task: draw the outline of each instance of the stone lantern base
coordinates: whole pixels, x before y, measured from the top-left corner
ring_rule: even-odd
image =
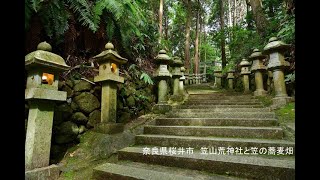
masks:
[[[164,114],[172,110],[172,106],[168,104],[157,104],[152,108],[152,112],[156,114]]]
[[[260,90],[261,89],[254,91],[254,96],[266,96],[268,92],[262,89]]]
[[[124,131],[124,124],[120,123],[113,123],[109,122],[111,123],[102,123],[95,125],[94,130],[96,132],[106,134],[113,134],[120,133]]]
[[[183,95],[173,95],[169,98],[173,101],[177,101],[179,102],[183,101],[184,97]]]
[[[293,101],[293,98],[291,97],[286,96],[288,97],[276,97],[271,100],[273,100],[272,109],[275,109],[283,106],[287,104],[288,103]]]
[[[55,180],[59,178],[60,174],[60,167],[54,164],[46,167],[38,168],[31,170],[25,171],[25,180],[45,179],[46,180]]]

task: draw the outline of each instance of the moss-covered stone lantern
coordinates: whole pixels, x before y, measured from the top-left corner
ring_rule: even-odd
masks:
[[[183,67],[180,68],[182,75],[179,80],[180,80],[179,89],[179,94],[184,95],[184,83],[186,78],[184,74],[185,70],[185,67],[181,66]]]
[[[221,81],[222,76],[223,78],[222,71],[223,70],[217,69],[219,70],[214,70],[214,74],[215,80],[214,87],[217,88],[222,88]]]
[[[269,39],[269,43],[264,47],[264,49],[263,53],[269,55],[269,62],[267,66],[268,70],[272,71],[273,73],[273,82],[275,93],[275,98],[273,98],[273,105],[277,107],[277,106],[281,106],[284,105],[292,99],[287,95],[285,83],[284,78],[284,69],[290,66],[289,62],[285,61],[284,54],[284,53],[290,46],[290,45],[283,43],[285,42],[280,41],[275,37],[273,37]]]
[[[158,102],[153,108],[153,112],[156,113],[165,113],[171,110],[172,106],[168,104],[168,84],[167,80],[169,80],[172,76],[168,69],[168,65],[171,64],[171,59],[172,58],[167,55],[165,50],[160,50],[158,55],[155,57],[155,61],[158,66],[156,71],[154,75],[156,79],[158,82]]]
[[[267,87],[268,85],[267,89],[268,93],[271,93],[273,90],[274,89],[273,84],[273,76],[272,71],[268,70],[267,72],[268,72]]]
[[[99,74],[94,77],[94,82],[101,82],[102,86],[101,95],[101,122],[95,126],[95,130],[102,133],[111,134],[121,132],[123,129],[123,125],[115,122],[117,117],[116,113],[117,109],[117,83],[124,83],[124,78],[119,75],[119,68],[121,64],[127,63],[127,59],[120,56],[114,49],[114,45],[110,42],[105,45],[105,50],[99,54],[93,57],[94,61],[99,64]]]
[[[172,62],[171,64],[172,70],[171,75],[172,73],[173,85],[173,94],[171,98],[172,100],[177,101],[181,101],[183,98],[179,91],[180,77],[182,77],[181,67],[183,66],[183,63],[179,57],[174,57]]]
[[[233,90],[233,84],[234,74],[235,70],[231,69],[226,73],[228,73],[227,77],[228,81],[228,86],[230,90]]]
[[[258,49],[254,49],[252,54],[249,56],[249,60],[253,61],[252,62],[251,71],[252,72],[255,74],[255,83],[256,89],[254,92],[254,96],[265,96],[267,93],[268,92],[264,90],[263,85],[263,73],[265,73],[267,68],[266,67],[263,63],[263,59],[264,59],[267,57],[261,53]]]
[[[249,66],[251,66],[251,65],[246,59],[242,59],[242,61],[240,63],[241,70],[241,74],[243,77],[244,93],[250,93],[249,84],[249,76],[251,72],[250,73]]]
[[[25,175],[27,179],[34,179],[41,178],[39,179],[59,178],[59,167],[56,165],[49,166],[52,131],[54,108],[54,103],[58,101],[66,101],[67,93],[63,91],[58,91],[59,74],[64,71],[68,70],[69,68],[62,57],[56,54],[52,53],[52,46],[46,42],[43,42],[37,45],[37,50],[26,55],[25,58],[25,68],[27,72],[27,82],[25,92],[25,99],[28,100],[29,106],[29,111],[25,145]]]

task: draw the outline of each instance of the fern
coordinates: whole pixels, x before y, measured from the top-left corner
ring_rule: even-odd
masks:
[[[83,26],[87,26],[91,30],[94,32],[96,32],[98,28],[98,24],[94,21],[94,16],[90,6],[87,1],[88,0],[65,0],[70,4],[70,8],[74,10],[73,11],[79,15],[79,19],[78,20]]]
[[[108,41],[112,41],[111,40],[114,34],[115,29],[115,25],[113,19],[111,17],[107,17],[106,20],[106,32],[108,36]]]
[[[37,12],[40,10],[41,6],[41,3],[45,0],[31,0],[31,5],[34,11]]]
[[[45,8],[41,9],[39,12],[39,14],[41,18],[42,23],[44,24],[44,28],[46,32],[49,37],[53,37],[62,40],[62,35],[67,31],[69,27],[68,20],[70,16],[65,8],[65,5],[63,1],[57,0],[53,0],[48,4],[46,4]]]
[[[144,82],[148,84],[153,85],[154,83],[149,75],[143,72],[140,77],[141,80],[142,78]]]

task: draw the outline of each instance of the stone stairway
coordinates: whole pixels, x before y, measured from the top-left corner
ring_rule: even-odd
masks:
[[[148,125],[144,126],[144,133],[136,136],[136,144],[131,147],[127,147],[118,151],[118,162],[114,163],[107,163],[95,168],[92,176],[96,179],[149,179],[153,180],[168,179],[278,179],[295,179],[295,164],[294,151],[295,143],[284,139],[283,134],[283,130],[279,127],[275,113],[264,107],[262,103],[250,95],[245,95],[237,93],[227,93],[211,92],[209,87],[202,86],[204,91],[198,90],[195,92],[189,89],[189,98],[184,104],[174,108],[171,112],[167,113],[165,118],[158,118],[153,125]]]

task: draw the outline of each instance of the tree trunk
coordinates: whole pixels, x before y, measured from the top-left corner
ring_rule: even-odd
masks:
[[[253,15],[255,22],[257,30],[257,31],[262,38],[264,38],[266,34],[266,29],[268,25],[268,22],[263,11],[260,0],[250,0],[250,2],[249,2],[252,8]]]
[[[199,8],[197,14],[196,28],[196,32],[195,47],[194,63],[194,72],[195,74],[199,74],[199,23],[200,19],[199,15],[200,17]]]
[[[184,63],[186,70],[186,74],[188,74],[190,69],[190,34],[191,20],[191,16],[190,18],[191,13],[190,0],[186,0],[187,6],[187,10],[186,25],[186,29],[185,38],[186,36],[185,45],[185,63]]]
[[[165,23],[165,28],[164,26],[165,34],[165,39],[168,40],[168,23],[169,19],[168,14],[168,5],[164,5],[165,9],[164,11]]]
[[[220,43],[221,51],[222,67],[223,69],[226,65],[226,60],[225,47],[225,43],[224,26],[224,7],[223,0],[219,0],[220,12],[220,30],[222,35],[221,36],[221,45]]]
[[[164,0],[160,0],[159,15],[159,43],[161,43],[162,33],[162,25],[163,11],[163,6]]]

